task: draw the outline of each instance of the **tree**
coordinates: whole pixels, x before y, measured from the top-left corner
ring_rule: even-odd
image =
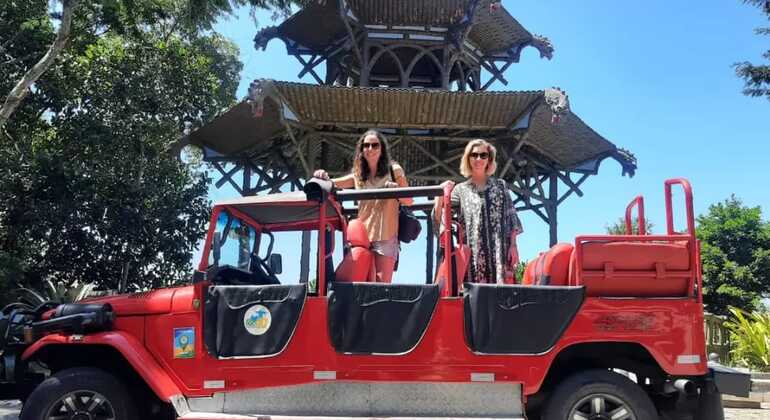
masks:
[[[748,62],[743,62],[735,65],[737,75],[745,81],[745,86],[743,92],[745,95],[757,97],[766,96],[770,101],[770,65],[754,65]],[[770,1],[766,0],[744,0],[744,2],[760,8],[769,20],[770,18]],[[770,35],[770,27],[763,27],[755,30],[758,35]],[[770,60],[770,49],[763,54],[764,58]]]
[[[614,224],[605,226],[606,232],[611,235],[626,235],[627,233],[626,229],[625,218],[619,218]],[[633,234],[638,234],[638,217],[634,217],[632,220],[632,230]],[[651,234],[654,224],[648,220],[645,220],[646,233]]]
[[[55,39],[48,50],[42,58],[26,72],[6,97],[5,101],[0,108],[0,128],[3,127],[8,119],[27,94],[31,85],[47,70],[66,45],[69,40],[73,14],[78,5],[78,0],[62,0],[62,13],[61,18]]]
[[[168,151],[184,130],[201,126],[234,102],[241,67],[236,46],[221,37],[206,31],[161,23],[141,26],[140,33],[109,31],[87,26],[88,19],[75,19],[69,47],[41,78],[0,135],[0,242],[0,291],[19,285],[38,288],[49,281],[64,285],[95,283],[99,288],[137,290],[164,286],[184,280],[190,273],[192,252],[204,232],[209,213],[206,173],[183,165]],[[25,50],[30,57],[10,64],[21,70],[46,49],[53,32],[43,0],[36,3],[4,2],[0,7],[0,16],[12,16],[17,30],[0,32],[0,43],[15,55]],[[18,31],[27,31],[23,40],[13,39]],[[0,86],[6,87],[8,80],[0,80]],[[84,3],[82,13],[91,13]],[[167,19],[173,21],[173,9]]]
[[[697,235],[701,243],[701,253],[704,284],[704,301],[707,311],[721,315],[729,315],[728,307],[733,306],[749,312],[755,310],[760,304],[760,299],[770,293],[770,223],[762,220],[760,207],[748,208],[740,200],[733,196],[723,202],[710,206],[708,213],[698,217]]]
[[[119,35],[141,36],[145,27],[149,25],[163,25],[168,32],[181,31],[196,33],[201,30],[209,30],[217,19],[232,12],[234,8],[248,5],[255,9],[259,8],[273,10],[279,14],[289,14],[292,4],[302,4],[303,0],[171,0],[164,2],[149,0],[120,1],[116,0],[61,0],[62,11],[58,13],[51,13],[51,18],[58,20],[56,35],[46,52],[34,64],[26,66],[21,74],[8,73],[17,81],[3,100],[3,104],[0,108],[0,130],[4,127],[11,116],[29,93],[30,89],[49,68],[60,55],[70,40],[73,24],[73,18],[78,17],[81,23],[81,28],[93,28],[103,33],[111,31]],[[19,2],[4,2],[0,16],[12,15],[20,9],[31,9],[36,10],[32,20],[25,22],[52,27],[46,13],[40,13],[41,9],[47,12],[47,1],[33,0],[27,0]],[[0,54],[24,41],[19,35],[18,27],[3,28],[5,34],[9,36],[0,46]],[[22,61],[18,58],[6,54],[9,62]],[[0,65],[8,65],[0,61]]]

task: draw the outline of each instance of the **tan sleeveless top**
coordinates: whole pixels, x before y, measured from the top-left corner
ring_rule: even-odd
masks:
[[[398,215],[399,203],[397,199],[377,199],[373,200],[364,200],[358,203],[358,218],[366,227],[368,235],[370,241],[380,241],[392,239],[397,236],[398,230]],[[364,182],[356,177],[355,182],[355,189],[362,189],[383,188],[386,182],[391,180],[390,172],[384,176],[371,179]],[[392,181],[401,183],[401,178],[405,177],[402,166],[393,163],[392,168],[396,179]]]

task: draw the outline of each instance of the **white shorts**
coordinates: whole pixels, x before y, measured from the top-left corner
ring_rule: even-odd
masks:
[[[373,252],[390,258],[397,259],[399,254],[399,249],[400,245],[396,236],[388,240],[378,241],[373,241],[370,248]]]

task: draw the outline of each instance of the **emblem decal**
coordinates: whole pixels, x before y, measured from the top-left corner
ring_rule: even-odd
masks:
[[[189,359],[195,357],[195,329],[192,327],[185,328],[174,328],[174,348],[173,353],[175,359]]]
[[[257,304],[251,307],[245,312],[243,321],[245,329],[252,335],[263,335],[270,329],[272,319],[270,311],[265,306]]]

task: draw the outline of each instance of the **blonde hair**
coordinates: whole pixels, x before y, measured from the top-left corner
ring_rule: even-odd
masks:
[[[485,146],[488,154],[486,175],[490,176],[494,174],[496,170],[496,148],[489,142],[483,139],[476,139],[471,141],[466,145],[460,165],[460,173],[466,177],[470,177],[472,173],[472,167],[470,163],[470,154],[474,147]]]

